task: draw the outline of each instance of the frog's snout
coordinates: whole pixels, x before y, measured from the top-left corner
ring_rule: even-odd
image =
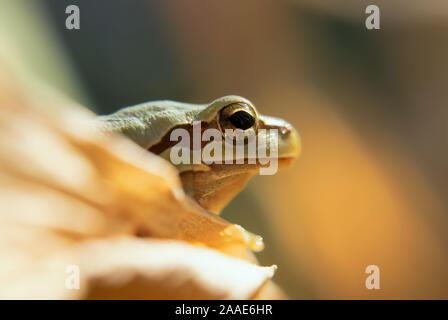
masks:
[[[288,123],[279,129],[279,149],[278,153],[280,158],[298,158],[301,152],[301,141],[300,136],[297,131],[293,126]]]

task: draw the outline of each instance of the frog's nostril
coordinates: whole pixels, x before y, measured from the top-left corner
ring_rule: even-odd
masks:
[[[282,135],[289,135],[291,131],[290,129],[286,127],[282,127],[280,131]]]

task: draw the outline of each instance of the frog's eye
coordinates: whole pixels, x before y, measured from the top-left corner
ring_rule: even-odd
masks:
[[[255,123],[255,119],[248,112],[244,111],[237,111],[228,118],[228,119],[235,127],[239,129],[244,130],[251,128],[254,124]]]
[[[223,133],[227,129],[239,129],[245,131],[251,129],[256,129],[257,121],[256,114],[254,110],[248,105],[244,103],[234,103],[223,108],[220,113],[218,121],[220,129]]]

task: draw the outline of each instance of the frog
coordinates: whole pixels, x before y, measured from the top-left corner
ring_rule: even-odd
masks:
[[[239,140],[243,145],[249,143],[251,137],[263,141],[276,142],[263,144],[267,149],[263,160],[276,161],[280,170],[289,166],[298,158],[301,151],[301,142],[299,134],[291,124],[283,119],[259,114],[254,104],[247,99],[237,95],[228,95],[214,100],[205,104],[197,104],[178,102],[169,100],[151,101],[123,108],[111,114],[98,116],[96,120],[98,128],[104,133],[118,133],[124,135],[142,148],[163,158],[171,163],[177,170],[185,193],[192,197],[203,208],[209,212],[219,214],[228,203],[244,189],[250,178],[257,174],[260,169],[267,166],[267,162],[260,159],[253,161],[253,154],[247,153],[247,147],[238,161],[229,162],[225,159],[221,162],[202,161],[189,163],[178,163],[173,160],[173,152],[179,140],[173,139],[173,133],[180,129],[193,135],[198,125],[200,134],[212,129],[221,135],[222,139],[201,140],[195,147],[193,142],[185,145],[194,152],[203,150],[212,143],[225,149],[225,145]],[[245,134],[243,138],[227,133],[233,130]],[[235,154],[235,146],[231,154]]]

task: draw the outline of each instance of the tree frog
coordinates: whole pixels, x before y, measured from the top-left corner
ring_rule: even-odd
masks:
[[[170,101],[154,101],[124,108],[112,114],[97,117],[98,125],[103,132],[115,132],[122,133],[143,148],[160,156],[171,162],[178,170],[185,191],[195,199],[207,211],[219,214],[228,202],[244,188],[248,180],[270,161],[276,161],[279,168],[285,167],[298,157],[301,147],[299,135],[292,125],[282,119],[260,115],[254,105],[248,100],[242,97],[232,95],[219,98],[208,104],[193,104]],[[213,143],[216,149],[211,153],[214,159],[221,157],[222,162],[210,162],[203,158],[197,161],[179,163],[173,160],[173,154],[177,155],[180,149],[173,153],[175,146],[180,142],[172,137],[176,129],[182,129],[193,137],[193,141],[189,141],[185,146],[200,156],[207,146]],[[228,155],[226,148],[238,139],[244,146],[244,152],[239,154],[239,161],[226,162]],[[250,141],[260,142],[257,148],[265,147],[263,156],[253,160],[253,153],[250,154],[248,145]],[[207,129],[213,129],[221,136],[203,139]],[[228,134],[233,130],[243,133],[242,138]],[[235,142],[231,149],[230,155],[236,155],[237,144]],[[200,142],[195,144],[195,136],[199,133]]]

